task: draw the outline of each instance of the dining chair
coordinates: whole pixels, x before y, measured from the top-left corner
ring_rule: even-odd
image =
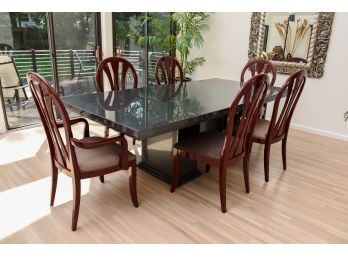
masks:
[[[0,88],[2,91],[3,98],[5,103],[5,107],[9,107],[10,110],[13,111],[13,106],[17,106],[17,111],[19,111],[21,106],[24,110],[27,104],[32,100],[29,92],[25,91],[28,90],[28,85],[24,85],[21,80],[14,62],[13,58],[7,55],[0,55]]]
[[[256,59],[258,60],[253,60],[248,62],[244,67],[241,73],[240,81],[242,85],[243,84],[245,80],[246,81],[248,77],[252,77],[258,74],[264,73],[267,74],[271,74],[271,78],[269,86],[269,89],[272,89],[276,78],[276,69],[272,62],[262,59]],[[247,76],[247,71],[250,72],[250,76]]]
[[[241,79],[240,77],[241,87],[247,79],[261,73],[270,74],[271,74],[271,80],[269,86],[269,93],[272,93],[275,80],[276,80],[276,69],[272,62],[262,59],[256,59],[258,60],[253,60],[248,62],[244,67],[241,73]],[[267,106],[267,104],[264,104],[262,108],[261,113],[262,118],[265,118]]]
[[[161,85],[162,82],[166,85],[175,85],[177,81],[180,84],[182,84],[184,80],[182,67],[176,58],[171,56],[163,56],[157,60],[155,67],[155,78],[157,85]]]
[[[272,115],[270,120],[261,119],[257,119],[254,132],[252,138],[252,142],[266,145],[264,146],[264,163],[265,181],[269,182],[269,164],[271,144],[282,141],[282,155],[283,169],[286,170],[286,147],[289,128],[292,116],[294,112],[295,108],[303,90],[306,81],[307,71],[301,70],[294,73],[288,78],[275,98]],[[285,98],[283,107],[280,109],[280,103],[283,97]]]
[[[269,83],[268,75],[264,74],[259,74],[248,80],[238,93],[234,99],[228,113],[227,124],[225,132],[215,131],[207,132],[196,135],[180,141],[174,145],[173,152],[173,175],[172,179],[171,192],[175,192],[179,175],[179,157],[186,158],[196,161],[219,167],[219,181],[221,210],[224,214],[226,211],[226,177],[227,167],[233,164],[238,160],[243,158],[243,169],[246,192],[250,193],[248,168],[251,139],[256,119],[260,113],[261,107],[264,101]],[[239,124],[235,133],[233,133],[237,109],[241,108],[239,104],[243,104]]]
[[[104,92],[103,74],[105,74],[108,82],[112,91],[125,90],[127,86],[133,88],[137,88],[138,84],[138,77],[134,67],[127,59],[120,57],[110,57],[103,60],[99,63],[97,67],[96,78],[97,90],[100,92]],[[105,126],[104,136],[107,137],[109,136],[109,128]],[[135,140],[133,138],[133,145],[135,144]]]
[[[111,90],[117,91],[120,90],[125,90],[127,86],[131,86],[133,88],[137,88],[138,84],[138,77],[134,67],[128,60],[122,57],[110,57],[102,60],[98,65],[96,74],[97,90],[100,92],[104,92],[103,75],[105,73],[109,83]]]
[[[28,72],[27,77],[28,83],[43,124],[49,146],[52,169],[52,181],[50,205],[53,206],[55,198],[58,176],[58,169],[68,176],[72,178],[73,192],[72,230],[76,231],[80,206],[81,190],[81,180],[98,176],[103,184],[104,182],[104,175],[121,170],[128,170],[131,166],[131,173],[129,179],[129,184],[131,197],[134,207],[139,207],[137,198],[136,183],[136,165],[135,156],[128,151],[127,141],[122,137],[112,137],[106,139],[101,137],[90,137],[89,132],[89,125],[86,119],[82,118],[69,119],[68,114],[62,102],[52,86],[39,74],[32,72]],[[71,124],[84,123],[84,135],[83,139],[78,139],[73,136]],[[61,134],[59,128],[64,128]],[[58,121],[57,117],[61,117],[61,121]]]

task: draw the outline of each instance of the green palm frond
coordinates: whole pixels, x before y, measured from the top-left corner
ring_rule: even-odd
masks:
[[[178,33],[176,40],[176,48],[180,55],[179,58],[184,71],[184,77],[186,73],[191,74],[198,66],[202,66],[205,61],[203,57],[188,61],[188,58],[190,54],[190,50],[194,47],[198,48],[202,48],[204,43],[204,35],[209,29],[207,21],[210,15],[206,13],[202,12],[177,12],[172,15],[172,18],[176,25],[176,29]]]
[[[190,61],[187,61],[185,68],[185,73],[188,74],[192,74],[195,69],[199,66],[203,66],[203,65],[205,62],[205,58],[203,57],[199,57],[197,58],[196,58]]]
[[[209,29],[207,21],[210,16],[208,13],[200,12],[174,12],[171,16],[166,18],[153,16],[140,16],[138,19],[138,25],[143,26],[147,23],[151,31],[151,35],[146,37],[144,36],[138,36],[136,40],[138,46],[143,47],[147,44],[149,48],[174,53],[178,53],[177,58],[182,66],[184,74],[192,74],[197,67],[203,65],[205,61],[204,57],[199,57],[192,60],[188,60],[192,47],[202,48],[204,43],[204,35]],[[169,30],[168,24],[172,24],[176,35],[173,35]]]
[[[137,40],[137,46],[143,47],[147,44],[151,49],[155,49],[161,51],[169,51],[174,52],[175,46],[175,35],[171,34],[170,31],[171,22],[170,17],[165,17],[147,16],[143,15],[138,17],[138,21],[143,27],[147,23],[151,31],[150,36],[139,36]]]

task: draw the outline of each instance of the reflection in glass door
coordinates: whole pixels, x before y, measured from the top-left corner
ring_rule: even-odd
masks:
[[[5,115],[7,122],[7,127],[11,129],[33,124],[40,122],[40,118],[36,108],[26,81],[26,72],[31,71],[38,72],[48,80],[52,80],[52,70],[50,56],[46,13],[32,13],[0,12],[0,78],[1,94],[3,98]]]
[[[137,73],[138,77],[138,83],[140,87],[146,80],[146,47],[144,42],[145,38],[146,30],[145,32],[146,26],[144,25],[145,13],[137,12],[131,12],[125,13],[113,13],[113,19],[114,41],[115,48],[114,54],[117,56],[121,56],[126,59],[132,63]]]
[[[99,42],[98,38],[97,13],[76,13],[70,12],[68,13],[53,13],[54,44],[56,51],[56,59],[58,79],[58,90],[61,96],[65,96],[88,93],[95,92],[96,88],[94,78],[97,64],[96,57],[96,50]]]
[[[130,61],[135,67],[138,72],[139,82],[139,86],[145,85],[149,82],[154,82],[154,68],[157,61],[161,56],[168,55],[174,51],[175,36],[172,30],[171,13],[167,12],[157,12],[149,13],[145,12],[141,13],[116,13],[113,13],[114,41],[115,55],[120,55]]]
[[[175,37],[173,34],[172,28],[171,13],[167,12],[153,12],[148,14],[148,27],[147,31],[148,37],[148,82],[155,82],[154,75],[155,65],[158,59],[163,56],[168,55],[175,51]]]

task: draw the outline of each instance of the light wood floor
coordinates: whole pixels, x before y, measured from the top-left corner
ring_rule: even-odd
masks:
[[[49,209],[50,179],[50,164],[47,142],[42,127],[0,135],[0,221],[0,238],[2,243],[348,243],[348,143],[291,129],[288,141],[288,171],[282,171],[280,144],[272,145],[270,167],[270,182],[265,184],[263,173],[263,146],[254,145],[250,162],[251,193],[245,194],[241,162],[229,169],[227,187],[227,214],[222,214],[220,210],[218,187],[218,174],[216,169],[179,188],[174,194],[170,194],[168,185],[138,169],[138,195],[140,206],[137,210],[132,206],[129,194],[127,171],[122,171],[106,176],[106,184],[101,184],[97,178],[87,181],[84,194],[82,198],[77,232],[70,231],[72,203],[71,181],[62,174],[58,181],[56,206]],[[100,131],[99,126],[92,126],[91,131]],[[35,148],[35,150],[21,154],[22,150]],[[8,163],[4,156],[9,155],[13,162]]]

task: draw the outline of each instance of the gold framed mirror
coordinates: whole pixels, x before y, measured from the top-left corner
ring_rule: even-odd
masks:
[[[267,13],[260,13],[253,12],[251,19],[251,26],[249,40],[249,48],[248,55],[249,59],[267,59],[273,62],[276,66],[277,72],[282,73],[290,74],[301,69],[307,69],[309,77],[318,78],[323,76],[326,58],[331,32],[334,15],[332,12],[306,13],[275,13],[271,12]]]

